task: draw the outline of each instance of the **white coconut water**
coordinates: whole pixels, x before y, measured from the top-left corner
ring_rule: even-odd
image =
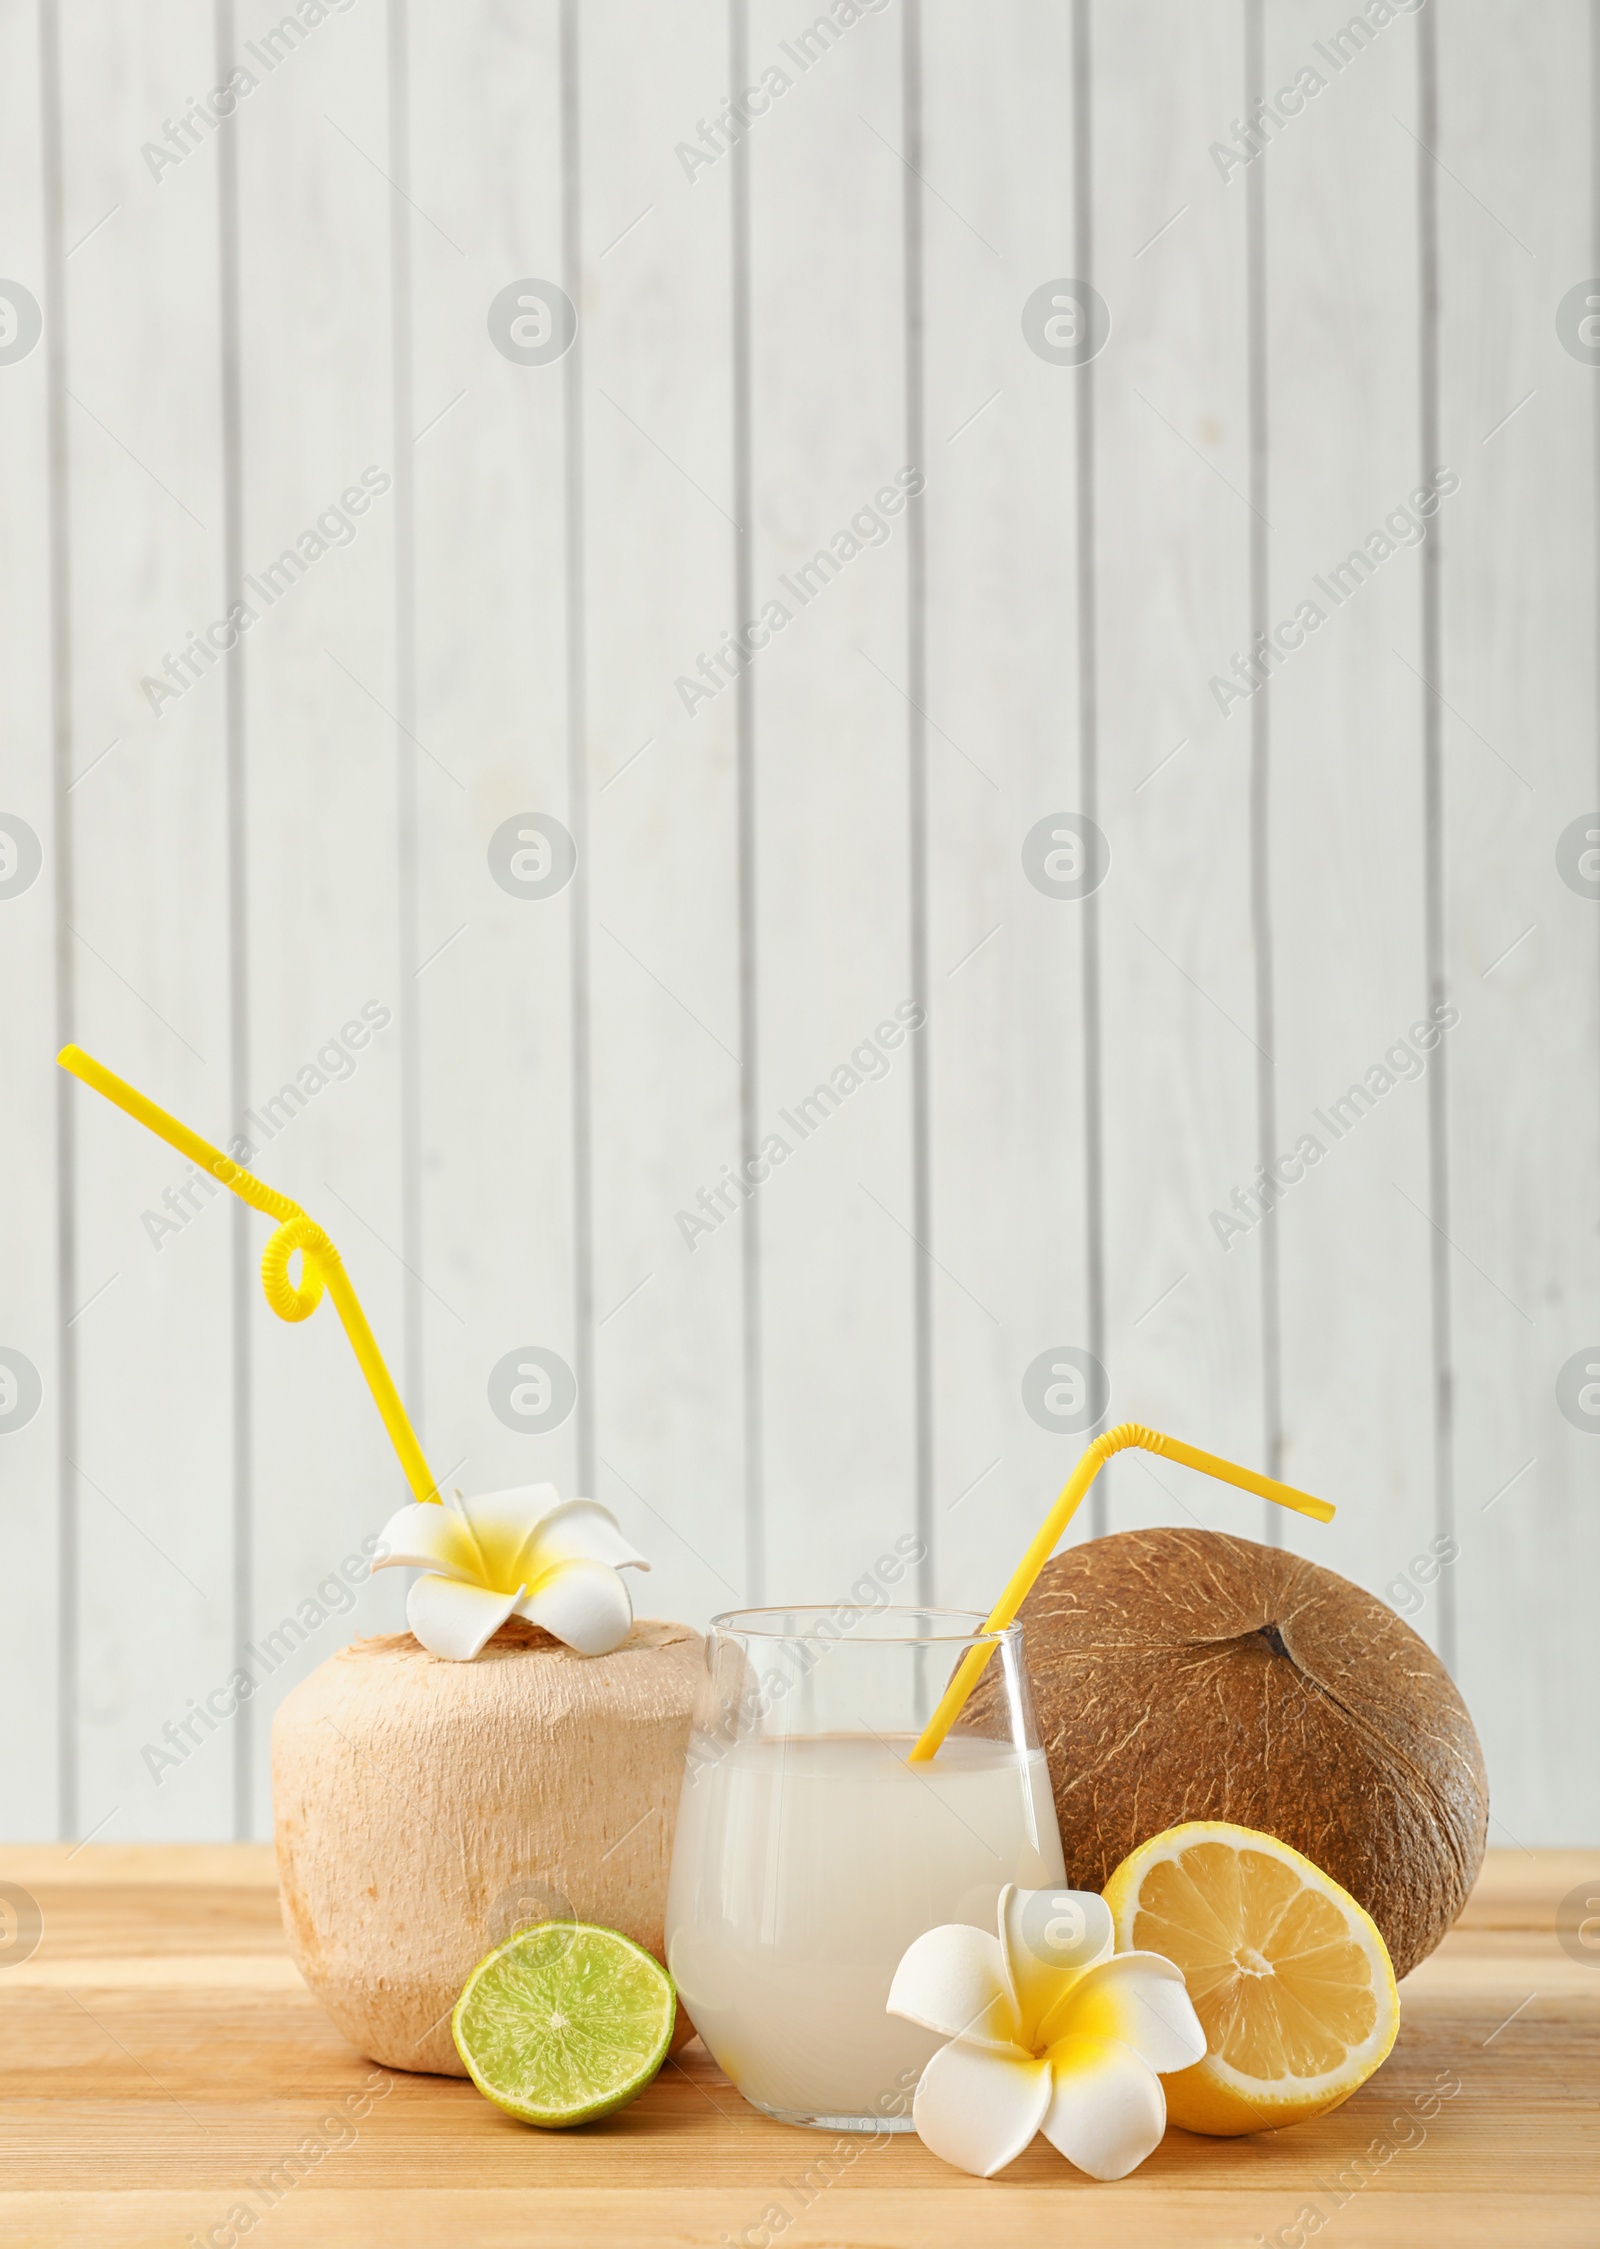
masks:
[[[1064,1872],[1045,1758],[1004,1741],[952,1736],[926,1764],[906,1762],[915,1737],[866,1734],[750,1739],[726,1748],[695,1742],[681,1799],[666,1917],[668,1963],[688,2011],[720,2066],[748,2100],[789,2120],[908,2128],[911,2089],[941,2039],[884,2012],[893,1973],[909,1944],[929,1927],[960,1921],[993,1931],[1002,1885],[1044,1888],[1063,1882]]]

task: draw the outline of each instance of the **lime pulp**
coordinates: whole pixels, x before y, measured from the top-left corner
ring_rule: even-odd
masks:
[[[513,2116],[544,2128],[563,2128],[605,2116],[631,2101],[657,2073],[668,2053],[677,2004],[671,1978],[649,1953],[616,1930],[577,1921],[546,1922],[520,1931],[482,1961],[469,1977],[452,2014],[452,2033],[461,2058],[478,2090]]]

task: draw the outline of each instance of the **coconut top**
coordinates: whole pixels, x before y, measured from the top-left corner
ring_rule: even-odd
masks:
[[[1281,1836],[1347,1888],[1378,1922],[1400,1975],[1435,1946],[1459,1911],[1484,1856],[1488,1781],[1472,1720],[1445,1667],[1417,1633],[1381,1600],[1328,1569],[1286,1551],[1206,1530],[1152,1529],[1087,1541],[1048,1562],[1019,1614],[1042,1742],[1050,1765],[1069,1882],[1099,1889],[1126,1852],[1162,1829],[1188,1819],[1227,1819]],[[987,1676],[973,1702],[1000,1690]]]
[[[583,1657],[541,1629],[514,1618],[496,1632],[475,1662],[465,1663],[432,1654],[408,1632],[359,1638],[331,1655],[288,1694],[274,1716],[274,1740],[331,1727],[329,1739],[369,1723],[403,1747],[405,1763],[415,1777],[416,1750],[447,1761],[467,1730],[481,1758],[497,1742],[513,1764],[536,1744],[578,1740],[599,1727],[646,1728],[687,1719],[703,1669],[703,1640],[689,1625],[663,1620],[636,1620],[622,1645],[604,1657]]]
[[[479,1662],[515,1661],[528,1652],[545,1653],[590,1666],[602,1659],[583,1657],[546,1629],[514,1615],[489,1638],[480,1653]],[[355,1639],[336,1652],[331,1661],[395,1659],[407,1664],[434,1665],[451,1663],[454,1659],[441,1657],[423,1646],[410,1631],[400,1633],[371,1635]],[[612,1657],[700,1642],[700,1635],[690,1626],[672,1620],[636,1619]]]

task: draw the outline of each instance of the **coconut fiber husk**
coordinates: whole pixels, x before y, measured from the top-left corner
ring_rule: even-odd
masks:
[[[1484,1762],[1471,1717],[1443,1665],[1413,1629],[1379,1599],[1325,1568],[1285,1551],[1205,1530],[1150,1529],[1084,1542],[1048,1562],[1019,1613],[1041,1740],[1047,1753],[1069,1885],[1097,1891],[1126,1854],[1149,1837],[1186,1820],[1224,1820],[1278,1835],[1343,1885],[1374,1918],[1401,1976],[1434,1949],[1459,1913],[1483,1859],[1489,1802]],[[972,1699],[975,1717],[1004,1690],[992,1666]]]

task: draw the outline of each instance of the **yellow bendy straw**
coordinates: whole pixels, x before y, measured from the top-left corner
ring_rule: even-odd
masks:
[[[995,1632],[1011,1624],[1104,1461],[1120,1451],[1134,1446],[1179,1462],[1322,1522],[1332,1520],[1336,1509],[1328,1502],[1131,1421],[1106,1431],[1089,1445],[1038,1531],[985,1624],[984,1632]],[[970,1649],[955,1672],[932,1718],[910,1753],[910,1762],[926,1761],[934,1755],[971,1694],[992,1650],[992,1641]]]
[[[59,1052],[58,1063],[232,1190],[248,1205],[280,1222],[267,1243],[260,1263],[264,1293],[271,1309],[288,1323],[304,1320],[317,1308],[325,1288],[331,1295],[414,1496],[419,1501],[439,1501],[440,1494],[334,1243],[299,1205],[256,1178],[78,1046],[70,1043]],[[296,1249],[302,1254],[300,1286],[289,1279],[288,1261]]]

